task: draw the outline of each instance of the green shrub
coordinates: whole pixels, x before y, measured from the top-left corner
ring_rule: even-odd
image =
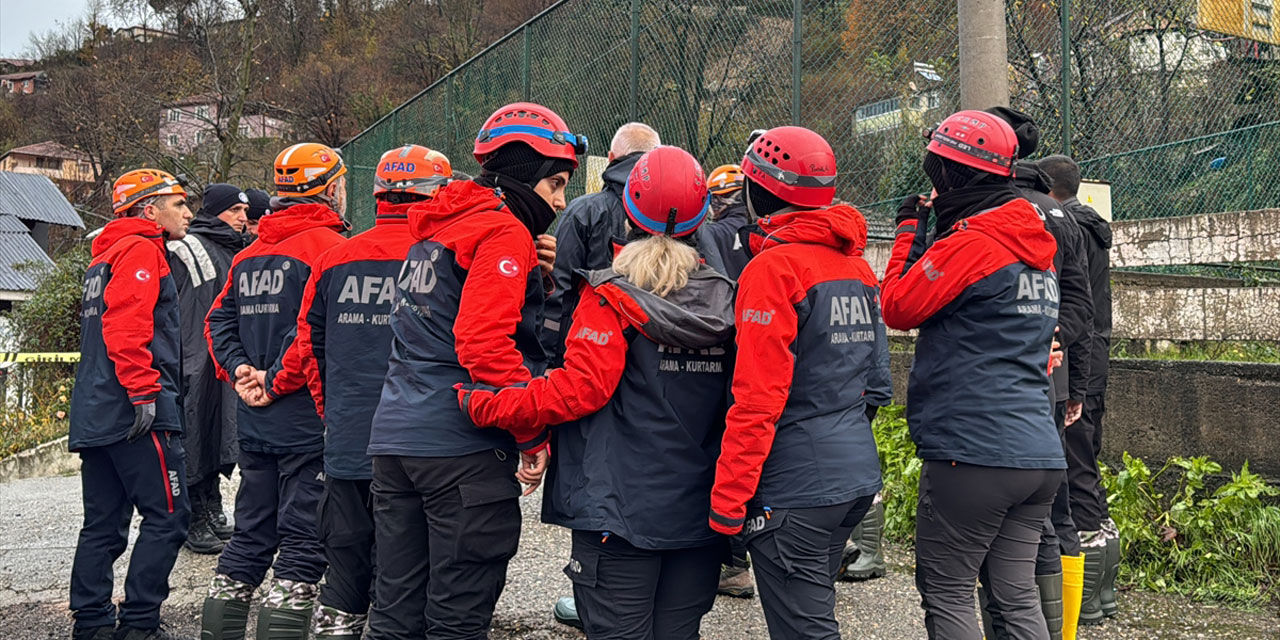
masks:
[[[914,541],[916,507],[921,461],[916,455],[916,448],[909,435],[903,407],[895,405],[880,409],[873,427],[881,463],[884,486],[881,494],[885,509],[885,535],[896,542],[909,544]]]

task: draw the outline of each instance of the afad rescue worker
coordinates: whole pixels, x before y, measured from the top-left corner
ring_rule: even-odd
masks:
[[[271,212],[271,197],[269,193],[260,189],[249,189],[245,191],[249,199],[249,206],[246,212],[246,231],[250,242],[257,237],[259,224],[262,218]]]
[[[175,636],[160,628],[160,607],[169,594],[169,576],[188,529],[189,516],[180,406],[181,342],[177,293],[165,255],[165,238],[181,240],[192,217],[184,189],[173,176],[160,170],[144,169],[124,173],[114,184],[113,210],[116,217],[92,243],[93,258],[86,273],[81,315],[81,357],[71,401],[69,449],[80,454],[84,519],[71,568],[70,605],[75,620],[72,637],[76,640],[175,640]],[[125,598],[118,609],[113,601],[113,564],[127,548],[129,523],[136,508],[143,518],[126,577]]]
[[[1080,624],[1098,624],[1117,613],[1114,584],[1120,560],[1119,530],[1109,515],[1106,491],[1101,482],[1097,461],[1100,454],[1112,323],[1112,313],[1109,256],[1112,240],[1109,223],[1077,197],[1081,180],[1079,166],[1067,156],[1055,155],[1040,160],[1039,166],[1052,180],[1051,194],[1079,224],[1084,234],[1094,312],[1094,320],[1087,351],[1090,364],[1082,417],[1065,431],[1072,517],[1080,536],[1082,550],[1085,556],[1083,583],[1083,604],[1080,610]]]
[[[923,464],[917,512],[916,579],[930,639],[978,640],[984,636],[974,616],[974,587],[981,571],[1013,638],[1047,640],[1049,636],[1035,590],[1034,561],[1041,532],[1066,466],[1047,396],[1049,356],[1058,314],[1058,287],[1053,261],[1056,245],[1033,206],[1020,196],[1011,178],[1018,147],[1014,131],[1004,120],[982,111],[962,111],[947,118],[932,132],[923,168],[935,188],[936,240],[914,261],[908,259],[918,234],[923,235],[930,210],[917,195],[905,200],[898,214],[896,239],[883,282],[884,321],[899,330],[920,329],[909,382],[908,425]]]
[[[699,244],[704,246],[704,251],[716,253],[725,275],[734,280],[739,278],[750,257],[741,239],[740,231],[753,222],[747,210],[747,205],[743,198],[743,175],[740,165],[724,165],[714,169],[708,180],[708,188],[712,195],[713,222],[702,227],[699,231]]]
[[[182,342],[182,403],[185,419],[184,447],[187,454],[187,470],[192,517],[185,547],[195,553],[212,554],[220,552],[233,532],[225,514],[220,487],[220,475],[231,476],[238,454],[235,416],[238,398],[233,388],[219,380],[205,340],[205,318],[215,299],[222,291],[234,256],[246,246],[245,228],[248,196],[232,184],[216,183],[205,187],[201,206],[183,239],[168,240],[169,262],[177,289]]]
[[[1093,300],[1090,292],[1089,267],[1081,228],[1060,202],[1050,195],[1051,180],[1036,163],[1024,160],[1038,149],[1039,133],[1036,123],[1025,113],[1006,107],[995,107],[986,111],[1002,118],[1014,129],[1018,144],[1018,158],[1014,166],[1015,184],[1021,196],[1033,205],[1057,243],[1053,266],[1059,278],[1060,301],[1057,338],[1066,354],[1067,366],[1055,368],[1050,380],[1051,401],[1059,434],[1066,446],[1066,429],[1079,419],[1090,370],[1088,352],[1093,319]],[[1045,523],[1036,563],[1036,573],[1042,607],[1051,638],[1060,633],[1068,640],[1074,640],[1077,614],[1080,605],[1083,564],[1080,542],[1072,516],[1068,483],[1065,476],[1054,501],[1050,517]],[[1008,637],[1001,614],[984,582],[979,593],[986,635],[993,640],[1003,640]]]
[[[547,460],[545,432],[518,443],[507,431],[477,428],[458,407],[454,384],[476,382],[499,387],[525,382],[544,371],[546,359],[538,338],[545,292],[534,239],[544,232],[564,203],[564,189],[587,146],[585,137],[571,133],[562,119],[544,106],[517,102],[499,109],[485,121],[473,148],[483,172],[474,180],[454,181],[437,191],[431,200],[409,207],[409,230],[414,239],[398,281],[397,301],[389,318],[393,337],[388,372],[370,436],[377,559],[376,594],[369,625],[369,639],[436,640],[481,638],[487,634],[496,602],[505,585],[507,564],[516,552],[520,530],[520,482],[539,484]]]
[[[460,385],[459,402],[477,425],[502,427],[523,440],[553,424],[551,465],[541,519],[573,530],[572,555],[565,572],[573,582],[575,602],[588,638],[697,640],[702,617],[713,605],[725,541],[705,521],[728,402],[733,326],[733,282],[702,263],[691,238],[708,214],[708,197],[701,168],[687,151],[666,145],[640,156],[625,184],[624,202],[631,232],[610,268],[581,273],[583,281],[566,348],[564,365],[526,383],[501,389],[479,384]]]
[[[319,509],[319,532],[328,566],[312,628],[316,640],[360,639],[367,621],[374,576],[374,526],[370,485],[373,477],[372,459],[367,455],[371,425],[386,374],[392,336],[388,319],[397,296],[395,284],[410,246],[415,242],[409,231],[407,211],[412,205],[426,200],[450,178],[451,166],[443,154],[415,144],[384,152],[375,170],[374,197],[377,202],[375,226],[326,251],[314,262],[297,319],[297,336],[276,366],[266,372],[252,404],[266,404],[308,385],[325,427],[324,490]]]
[[[811,130],[789,126],[769,130],[750,143],[743,161],[745,197],[751,214],[761,220],[747,242],[753,257],[738,280],[736,358],[733,397],[711,497],[710,527],[729,536],[744,530],[771,638],[838,639],[834,584],[847,538],[881,487],[879,460],[863,397],[877,362],[881,325],[876,277],[862,255],[866,241],[866,222],[860,213],[848,205],[830,206],[835,194],[837,163],[828,142]]]
[[[257,639],[282,640],[305,636],[325,564],[317,529],[317,509],[324,485],[324,429],[311,394],[298,391],[275,400],[269,407],[252,407],[242,402],[238,411],[240,486],[236,498],[233,536],[220,556],[202,615],[202,640],[243,638],[252,594],[271,568],[274,578],[258,616]],[[220,379],[236,383],[240,391],[258,388],[264,371],[277,362],[294,337],[305,286],[318,255],[343,242],[346,167],[334,149],[313,142],[291,145],[277,156],[274,168],[278,197],[273,200],[274,213],[261,219],[258,240],[236,256],[226,287],[208,314],[206,334]]]

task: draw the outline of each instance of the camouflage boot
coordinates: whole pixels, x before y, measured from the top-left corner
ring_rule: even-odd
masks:
[[[314,640],[361,640],[368,618],[368,614],[359,614],[346,612],[333,607],[321,605],[316,609],[312,629]]]
[[[273,582],[259,611],[256,640],[306,640],[311,626],[312,611],[319,592],[319,586],[314,584],[276,578]]]
[[[209,594],[202,607],[201,626],[201,640],[244,640],[247,626],[250,604],[255,587],[249,584],[236,581],[227,576],[219,574],[214,576],[209,589]]]

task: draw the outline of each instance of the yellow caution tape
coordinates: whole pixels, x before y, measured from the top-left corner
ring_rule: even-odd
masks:
[[[53,362],[62,363],[79,362],[81,358],[80,352],[54,352],[32,353],[10,352],[0,352],[0,363],[13,362]]]

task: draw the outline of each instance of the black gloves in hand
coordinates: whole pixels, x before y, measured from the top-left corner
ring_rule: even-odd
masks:
[[[914,221],[927,217],[929,213],[929,209],[923,205],[924,201],[924,196],[914,194],[906,197],[899,207],[897,215],[895,218],[895,227],[900,226],[903,222]]]
[[[133,442],[150,432],[156,417],[156,407],[154,401],[150,403],[135,405],[135,422],[128,433],[127,438],[128,442]]]
[[[865,414],[869,422],[874,422],[877,415],[880,407],[874,405],[868,404],[865,407]]]

